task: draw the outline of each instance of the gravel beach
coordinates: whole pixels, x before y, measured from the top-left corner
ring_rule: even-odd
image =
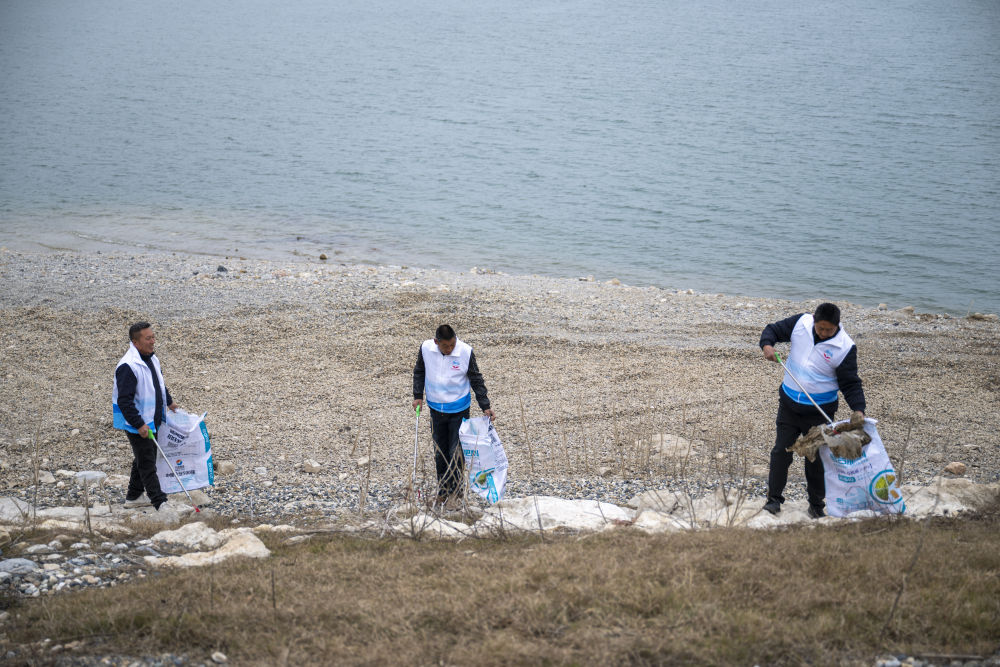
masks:
[[[126,476],[132,458],[124,436],[111,428],[112,370],[128,346],[127,327],[139,319],[153,322],[167,385],[176,401],[190,412],[206,412],[215,460],[235,463],[235,473],[217,476],[211,494],[215,511],[262,520],[283,520],[357,512],[363,495],[366,510],[381,511],[401,502],[409,485],[414,441],[411,378],[419,344],[445,321],[476,349],[511,465],[509,495],[541,494],[622,503],[645,489],[668,488],[702,494],[724,483],[758,494],[764,491],[781,368],[764,360],[756,343],[765,324],[816,307],[817,301],[795,302],[700,293],[686,285],[664,289],[572,278],[504,275],[482,267],[460,273],[406,267],[350,265],[316,259],[281,264],[233,257],[15,252],[2,249],[0,264],[0,495],[33,496],[31,456],[37,431],[43,471],[95,469]],[[952,460],[967,465],[966,477],[983,483],[1000,480],[997,440],[1000,326],[995,316],[959,317],[914,312],[897,303],[881,309],[840,302],[844,326],[857,342],[869,408],[895,465],[907,482],[927,482]],[[427,418],[421,419],[418,485],[427,494],[435,483]],[[38,506],[79,503],[79,490],[58,481],[39,487]],[[791,467],[789,497],[805,497],[801,463]],[[682,453],[656,448],[661,433],[690,444]],[[319,473],[301,469],[306,458],[322,464]]]

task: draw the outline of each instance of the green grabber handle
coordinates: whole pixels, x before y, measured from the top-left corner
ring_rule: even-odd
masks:
[[[419,404],[418,405],[416,408],[416,414],[418,418],[421,410],[421,408],[422,406]]]

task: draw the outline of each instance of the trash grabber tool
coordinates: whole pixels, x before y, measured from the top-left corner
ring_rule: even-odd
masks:
[[[816,402],[813,398],[805,389],[801,383],[789,369],[782,360],[779,353],[775,350],[775,356],[778,361],[786,372],[793,380],[799,388],[822,415],[826,420],[828,424],[834,431],[836,434],[837,430],[833,426],[833,421],[826,413]]]
[[[146,436],[153,442],[157,450],[167,464],[172,473],[193,507],[196,513],[200,512],[200,508],[195,502],[179,477],[160,446],[155,436],[155,432],[153,429],[149,429]]]
[[[413,466],[411,476],[411,495],[413,493],[412,502],[416,503],[417,500],[416,495],[415,477],[417,464],[418,452],[419,424],[419,418],[421,406],[417,405],[416,409],[415,426],[415,440],[413,458]]]

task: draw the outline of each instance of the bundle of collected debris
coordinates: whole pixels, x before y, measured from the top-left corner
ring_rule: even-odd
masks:
[[[829,446],[832,454],[836,457],[851,460],[859,458],[862,454],[862,448],[870,442],[872,438],[864,429],[864,416],[859,413],[853,413],[849,422],[838,424],[836,428],[827,424],[814,426],[805,434],[799,437],[797,441],[786,450],[799,454],[811,461],[815,461],[819,447],[825,444]]]

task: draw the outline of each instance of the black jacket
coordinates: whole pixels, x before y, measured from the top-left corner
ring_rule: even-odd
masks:
[[[864,412],[866,408],[866,402],[861,379],[858,374],[857,348],[854,344],[841,363],[836,369],[836,378],[840,389],[851,410]],[[796,324],[803,314],[799,314],[767,325],[761,335],[759,344],[762,349],[766,345],[774,346],[777,342],[790,342],[792,332]],[[814,343],[822,342],[813,329]],[[782,399],[787,398],[782,390]]]

